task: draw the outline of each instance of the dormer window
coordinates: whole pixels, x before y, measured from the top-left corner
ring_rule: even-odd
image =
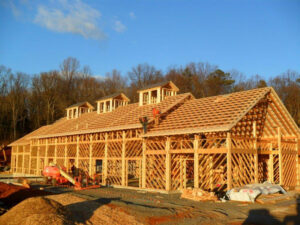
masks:
[[[98,114],[103,113],[111,112],[115,109],[122,106],[128,105],[130,99],[126,97],[126,95],[122,93],[118,93],[120,94],[115,94],[108,96],[106,96],[96,101],[97,105],[97,112]]]
[[[167,81],[169,82],[165,82],[148,86],[138,91],[139,95],[139,104],[140,106],[144,105],[160,103],[162,101],[167,97],[176,95],[179,90],[177,86],[171,81]]]
[[[67,108],[66,107],[67,115],[67,119],[71,119],[80,117],[82,114],[92,112],[94,108],[90,103],[86,102],[83,102],[79,103],[72,105]]]

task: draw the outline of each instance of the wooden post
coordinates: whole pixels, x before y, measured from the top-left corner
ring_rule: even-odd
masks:
[[[146,141],[143,137],[142,144],[142,149],[143,153],[142,158],[142,188],[146,188]]]
[[[254,156],[254,171],[255,183],[258,183],[258,156],[257,141],[257,136],[256,121],[254,121],[253,124],[253,131],[254,143],[253,147],[255,151]]]
[[[185,158],[183,161],[183,188],[186,189],[187,179],[186,180],[187,175],[186,177],[187,173],[187,169],[186,165],[187,161]]]
[[[299,157],[298,153],[299,149],[298,150],[299,146],[298,140],[296,137],[296,185],[299,186],[300,184],[300,178],[299,163]]]
[[[139,188],[142,188],[142,179],[143,175],[142,174],[142,160],[139,160]]]
[[[282,185],[283,185],[283,175],[282,160],[282,153],[281,138],[281,129],[279,126],[277,129],[278,137],[277,135],[278,140],[276,141],[278,141],[278,145],[279,159],[279,184]]]
[[[93,141],[92,143],[93,139],[93,135],[91,133],[90,137],[89,152],[89,176],[92,176],[92,157],[93,145]]]
[[[66,168],[68,172],[68,157],[67,150],[68,150],[67,147],[68,149],[67,138],[65,138],[64,154],[64,165]]]
[[[148,91],[148,104],[151,104],[151,91]]]
[[[32,145],[32,140],[30,140],[30,146],[29,159],[29,174],[33,174],[31,172],[31,159]]]
[[[167,137],[166,144],[166,175],[165,173],[166,177],[166,191],[169,191],[171,188],[171,162],[170,145],[170,137]]]
[[[155,102],[160,103],[161,101],[161,88],[160,86],[157,90],[157,101]]]
[[[23,175],[25,172],[24,163],[25,165],[25,153],[24,144],[22,147],[23,152],[22,150],[22,171],[21,169]]]
[[[78,170],[79,166],[79,135],[77,135],[76,150],[76,156],[75,165]]]
[[[231,153],[232,155],[231,151],[232,145],[231,134],[229,131],[227,134],[226,144],[227,146],[227,190],[230,190],[232,187],[232,170]]]
[[[46,143],[45,156],[45,166],[48,166],[49,162],[48,161],[48,150],[49,146],[48,143],[48,139],[46,139]]]
[[[126,166],[125,157],[126,144],[125,140],[126,142],[125,138],[126,140],[126,135],[125,131],[123,131],[122,140],[122,156],[121,154],[122,158],[122,186],[126,186],[127,185],[126,182],[126,173],[127,175],[126,170],[127,170]]]
[[[183,162],[181,155],[180,158],[180,162],[179,160],[180,164],[179,162],[180,168],[180,189],[183,189],[183,179],[184,181],[183,176],[183,164],[182,160]]]
[[[39,174],[40,164],[40,155],[39,157],[40,153],[40,141],[38,138],[37,156],[37,160],[36,171],[36,175],[41,175]]]
[[[194,188],[199,188],[199,156],[198,152],[199,144],[199,137],[200,136],[196,135],[194,137]]]
[[[107,176],[108,160],[107,161],[108,155],[108,135],[109,134],[105,133],[105,147],[104,156],[103,171],[103,180],[102,178],[103,185],[106,185]]]
[[[273,146],[271,142],[270,144],[270,150],[271,152],[269,156],[270,156],[269,161],[269,170],[268,173],[269,171],[268,175],[269,174],[268,178],[270,179],[268,179],[270,183],[274,183],[274,163],[273,150]]]
[[[213,157],[211,154],[209,157],[209,179],[210,189],[212,192],[213,188]]]
[[[58,140],[57,136],[55,139],[55,143],[54,156],[54,163],[57,164],[57,138]]]

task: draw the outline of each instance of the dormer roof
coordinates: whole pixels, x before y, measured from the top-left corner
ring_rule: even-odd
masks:
[[[124,101],[128,101],[129,103],[130,99],[123,93],[116,93],[111,95],[105,96],[95,101],[97,102],[106,100],[111,99],[119,99],[117,98],[124,100]]]
[[[94,108],[90,103],[86,101],[87,102],[81,102],[71,105],[65,109],[67,110],[68,109],[80,107],[84,107],[92,109],[94,109]]]
[[[154,89],[160,87],[168,87],[173,90],[175,91],[179,91],[179,88],[171,81],[166,81],[162,82],[154,84],[148,85],[138,90],[138,92],[139,92],[149,89]]]

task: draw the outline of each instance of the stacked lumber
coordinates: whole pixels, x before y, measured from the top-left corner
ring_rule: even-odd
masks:
[[[208,192],[201,189],[196,189],[196,188],[194,189],[187,189],[183,190],[181,197],[182,198],[188,199],[196,201],[218,201],[218,199],[214,192]]]

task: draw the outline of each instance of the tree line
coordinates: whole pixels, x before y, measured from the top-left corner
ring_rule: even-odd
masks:
[[[171,67],[165,72],[147,64],[140,64],[132,68],[127,74],[123,75],[117,70],[113,70],[104,76],[93,76],[91,69],[87,66],[81,66],[79,61],[75,58],[69,57],[62,62],[58,69],[34,75],[30,75],[20,72],[13,73],[11,69],[0,65],[0,142],[11,142],[40,127],[52,123],[65,115],[65,108],[77,102],[88,101],[93,104],[96,99],[108,95],[119,92],[123,92],[134,102],[138,101],[137,90],[148,85],[168,80],[172,80],[179,88],[181,93],[191,92],[197,98],[205,97],[262,87],[273,86],[290,113],[298,125],[300,125],[300,75],[298,72],[289,70],[267,80],[258,75],[247,77],[238,71],[234,70],[225,72],[216,66],[208,63],[191,63],[184,66],[175,67]]]

